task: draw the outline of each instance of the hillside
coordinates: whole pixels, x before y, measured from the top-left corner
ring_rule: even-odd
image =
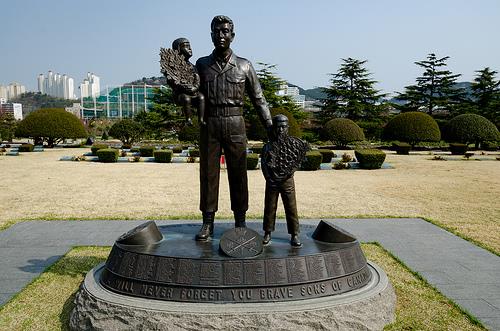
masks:
[[[10,99],[9,102],[16,103],[21,103],[23,106],[23,114],[27,114],[36,110],[43,108],[62,108],[70,106],[74,103],[80,100],[70,100],[59,98],[54,97],[44,94],[33,92],[28,92],[23,94],[16,98]]]

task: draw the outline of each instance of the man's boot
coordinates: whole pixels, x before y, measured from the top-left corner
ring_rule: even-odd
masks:
[[[246,212],[234,212],[235,223],[235,227],[246,227]]]
[[[214,219],[215,213],[213,212],[207,212],[203,213],[203,224],[200,230],[199,231],[196,235],[196,240],[199,241],[207,241],[212,235],[213,237]]]
[[[302,246],[302,243],[300,242],[298,234],[292,234],[291,236],[291,240],[290,242],[292,247],[297,247],[297,248]]]
[[[263,245],[268,245],[271,241],[271,232],[269,231],[265,231],[265,234],[263,238]]]

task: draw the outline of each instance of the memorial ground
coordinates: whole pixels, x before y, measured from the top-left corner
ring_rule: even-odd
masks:
[[[300,217],[306,218],[368,216],[411,217],[423,217],[498,254],[500,250],[500,206],[497,201],[500,196],[500,162],[495,160],[495,156],[488,156],[490,160],[476,161],[433,161],[431,156],[424,152],[417,155],[396,155],[389,152],[386,161],[395,168],[371,171],[357,170],[297,172],[295,176]],[[0,183],[0,200],[2,204],[0,216],[0,229],[20,220],[53,219],[133,219],[200,218],[198,207],[199,191],[198,164],[119,163],[114,165],[90,162],[63,162],[57,160],[64,155],[80,155],[89,149],[47,149],[42,153],[23,153],[20,157],[0,156],[0,173],[4,174]],[[265,182],[260,170],[249,171],[250,210],[248,218],[258,218],[262,216]],[[218,218],[227,218],[231,216],[226,172],[222,171],[221,180]],[[284,214],[280,204],[279,211]]]
[[[332,171],[298,172],[296,176],[300,214],[309,218],[368,215],[375,216],[416,216],[425,217],[440,225],[474,241],[498,254],[500,245],[498,236],[500,211],[495,203],[500,191],[498,184],[500,168],[494,156],[478,156],[489,161],[430,161],[431,156],[424,154],[404,156],[389,154],[387,161],[395,168],[372,171]],[[4,177],[1,183],[0,198],[3,202],[0,217],[0,228],[25,219],[123,219],[200,218],[197,210],[198,188],[198,164],[164,164],[148,163],[112,164],[65,162],[57,161],[60,156],[81,154],[89,149],[58,149],[37,153],[26,153],[19,157],[0,157],[0,170],[4,173],[14,170],[16,174]],[[3,307],[0,316],[0,325],[13,329],[64,329],[71,306],[71,295],[87,270],[106,254],[107,249],[98,254],[83,248],[71,253],[51,268],[7,305]],[[372,245],[364,245],[368,258],[382,265],[389,275],[398,295],[397,321],[388,329],[410,328],[436,330],[451,328],[463,330],[476,329],[477,325],[456,309],[453,304],[405,270],[392,258]],[[264,181],[260,171],[250,171],[249,176],[251,204],[250,215],[257,218],[262,214]],[[220,218],[230,216],[226,178],[223,171]],[[57,291],[57,297],[49,296],[44,284],[59,288],[62,283],[69,284],[66,292]],[[86,253],[91,260],[86,261]],[[479,307],[482,312],[486,307]]]

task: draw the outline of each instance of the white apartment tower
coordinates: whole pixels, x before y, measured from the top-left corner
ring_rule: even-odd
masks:
[[[100,78],[96,75],[93,73],[88,72],[87,74],[87,78],[84,79],[80,86],[81,97],[83,98],[88,97],[98,97],[100,94]]]
[[[38,85],[38,91],[41,93],[60,98],[69,99],[75,99],[74,88],[74,80],[70,77],[65,74],[61,75],[58,73],[54,74],[52,71],[48,71],[47,78],[42,74],[39,75],[37,79]]]
[[[26,92],[26,90],[25,86],[15,82],[6,86],[0,85],[0,98],[3,98],[7,100],[15,98]]]

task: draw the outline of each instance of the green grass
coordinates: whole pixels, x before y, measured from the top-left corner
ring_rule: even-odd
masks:
[[[78,247],[73,249],[48,269],[0,309],[0,330],[68,330],[68,322],[75,294],[86,273],[97,264],[105,260],[110,251],[110,247]],[[397,297],[396,318],[395,322],[387,326],[384,330],[485,330],[476,319],[465,312],[431,286],[417,273],[410,270],[396,258],[377,244],[372,243],[361,245],[368,259],[374,261],[386,271],[396,292]]]

